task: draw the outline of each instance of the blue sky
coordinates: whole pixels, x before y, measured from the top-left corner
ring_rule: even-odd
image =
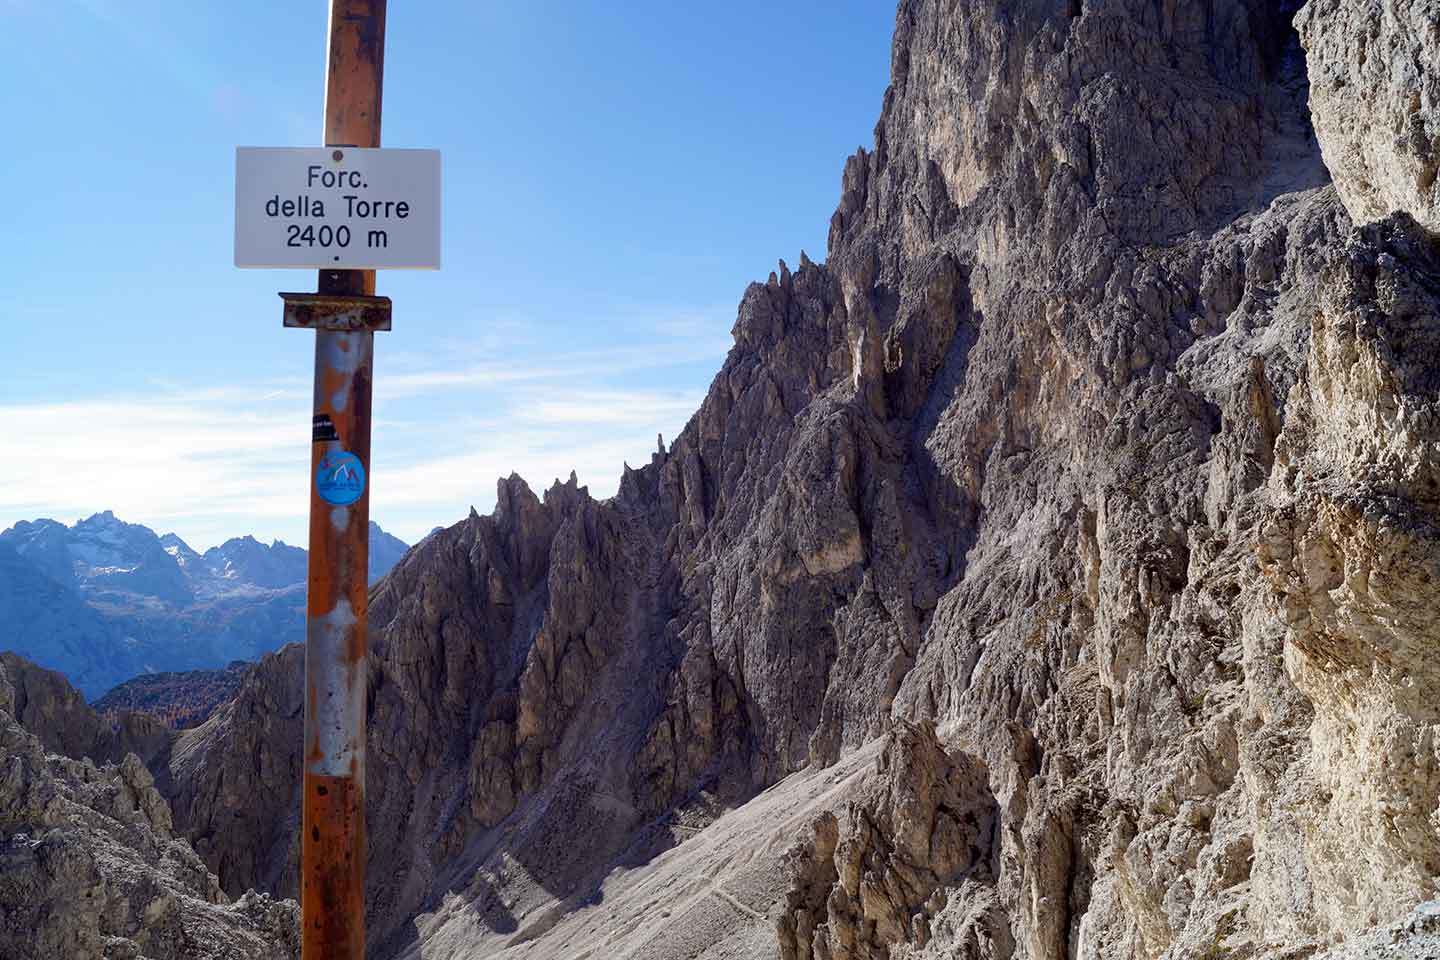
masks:
[[[496,477],[516,470],[538,490],[574,468],[597,497],[614,493],[623,462],[646,463],[660,432],[669,442],[697,406],[729,347],[735,308],[746,284],[805,252],[821,261],[845,155],[870,142],[887,77],[894,4],[885,0],[697,5],[662,2],[395,2],[389,8],[384,116],[385,146],[439,148],[445,157],[443,271],[381,273],[378,291],[395,299],[395,331],[378,335],[371,517],[408,541],[493,503]],[[327,3],[320,0],[226,4],[193,0],[0,0],[0,108],[7,130],[0,156],[0,527],[41,515],[69,521],[106,508],[204,547],[241,533],[305,544],[312,334],[281,329],[278,290],[313,290],[313,271],[239,271],[231,265],[234,146],[315,146],[320,138]]]

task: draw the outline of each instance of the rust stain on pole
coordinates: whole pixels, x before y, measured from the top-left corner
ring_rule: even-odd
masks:
[[[314,409],[317,441],[312,444],[309,573],[307,602],[306,699],[302,841],[302,944],[304,960],[362,960],[364,955],[365,797],[365,756],[368,524],[373,332],[316,330]],[[333,502],[321,494],[321,479],[352,464],[346,453],[359,460],[362,489],[353,503]]]
[[[364,960],[365,794],[365,739],[367,651],[367,590],[373,330],[389,328],[389,303],[374,299],[374,271],[319,271],[319,296],[286,295],[286,324],[316,329],[307,612],[306,699],[301,858],[302,960]],[[342,147],[379,147],[386,0],[331,0],[325,104],[325,145]]]
[[[327,67],[325,133],[325,145],[378,147],[380,143],[385,27],[385,0],[332,0],[330,16],[330,41]]]

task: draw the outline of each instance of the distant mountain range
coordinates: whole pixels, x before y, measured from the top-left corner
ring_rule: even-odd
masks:
[[[128,679],[142,674],[221,668],[236,660],[252,660],[291,641],[303,640],[307,551],[276,541],[267,546],[250,536],[239,537],[200,554],[173,533],[160,536],[146,526],[124,523],[107,510],[70,526],[50,519],[21,522],[0,534],[0,649],[12,650],[61,673],[91,699]],[[380,579],[409,547],[371,522],[369,581]]]

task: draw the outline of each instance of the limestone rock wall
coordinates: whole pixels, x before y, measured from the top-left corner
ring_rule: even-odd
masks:
[[[1314,802],[1304,812],[1314,883],[1311,906],[1317,924],[1389,920],[1396,906],[1433,896],[1440,873],[1440,666],[1440,592],[1440,401],[1440,262],[1423,231],[1403,215],[1355,234],[1322,274],[1306,382],[1293,390],[1295,411],[1280,435],[1259,554],[1263,572],[1276,588],[1276,615],[1286,626],[1286,669],[1314,709],[1306,776],[1313,780]]]
[[[188,843],[174,835],[170,809],[140,757],[130,752],[116,765],[56,755],[16,720],[17,701],[26,705],[21,712],[44,720],[70,712],[75,729],[91,729],[95,717],[66,683],[32,666],[16,657],[0,662],[0,895],[0,957],[225,958],[229,960],[292,960],[299,957],[298,906],[250,891],[233,902]]]
[[[987,771],[974,757],[950,755],[936,737],[934,725],[927,721],[915,726],[903,723],[890,734],[865,794],[849,802],[841,818],[829,810],[815,819],[812,838],[791,852],[792,882],[776,927],[782,960],[886,960],[895,946],[911,944],[924,949],[938,933],[955,948],[974,955],[1000,955],[1012,949],[1008,926],[991,890],[998,873],[999,810],[989,790]],[[947,911],[951,898],[965,905],[959,917]]]
[[[1351,0],[1311,0],[1297,21],[1307,52],[1312,80],[1311,101],[1316,129],[1339,194],[1357,224],[1379,221],[1398,211],[1407,212],[1432,235],[1440,232],[1440,195],[1435,188],[1440,165],[1440,6],[1433,0],[1388,0],[1382,3]]]

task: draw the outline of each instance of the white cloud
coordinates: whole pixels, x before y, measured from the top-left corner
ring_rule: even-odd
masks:
[[[128,519],[153,525],[163,531],[174,528],[206,545],[246,531],[246,519],[279,520],[294,511],[294,466],[307,456],[308,404],[273,400],[258,408],[240,409],[214,396],[189,397],[168,395],[160,399],[0,406],[0,526],[41,515],[70,520],[107,508]]]
[[[268,382],[199,391],[162,383],[146,395],[57,403],[0,403],[0,528],[45,515],[68,522],[110,508],[123,519],[178,533],[199,550],[245,532],[305,544],[308,501],[309,384]],[[538,493],[573,469],[599,498],[615,493],[624,461],[639,467],[655,452],[657,432],[672,440],[704,397],[700,389],[647,388],[644,381],[669,365],[724,356],[716,344],[660,344],[652,348],[622,348],[551,358],[538,367],[485,361],[454,369],[416,369],[377,378],[377,414],[373,443],[372,518],[411,543],[435,527],[462,519],[472,504],[484,513],[493,506],[496,478],[519,472]],[[617,374],[637,386],[620,390],[612,384]]]

